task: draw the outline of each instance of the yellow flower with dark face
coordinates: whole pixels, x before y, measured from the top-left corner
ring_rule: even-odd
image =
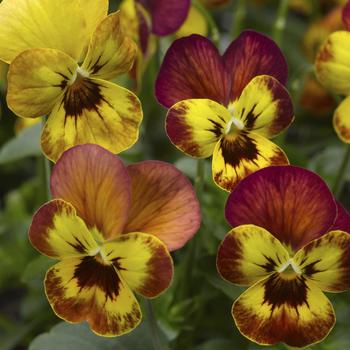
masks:
[[[8,90],[7,101],[10,108],[20,117],[33,118],[48,115],[48,119],[42,133],[41,142],[43,151],[51,160],[56,161],[63,151],[77,144],[94,143],[101,145],[114,153],[118,153],[130,147],[136,142],[142,117],[141,105],[137,97],[128,90],[108,81],[118,75],[130,70],[134,61],[136,50],[134,42],[125,35],[121,29],[119,12],[113,13],[107,16],[108,0],[35,0],[5,0],[0,5],[0,59],[10,64],[8,79]]]

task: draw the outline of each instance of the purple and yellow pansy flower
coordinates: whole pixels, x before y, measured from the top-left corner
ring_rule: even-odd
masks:
[[[233,228],[227,235],[219,247],[217,258],[217,269],[224,279],[235,284],[250,286],[233,304],[232,315],[239,330],[247,338],[261,345],[266,345],[284,342],[291,346],[301,347],[321,341],[328,335],[335,323],[335,315],[332,305],[323,292],[341,292],[350,288],[350,223],[350,216],[335,199],[322,179],[317,175],[307,170],[292,166],[277,166],[262,169],[244,179],[229,196],[226,205],[226,218]]]
[[[350,1],[348,1],[343,9],[342,16],[344,25],[346,30],[342,30],[336,31],[329,35],[317,54],[316,61],[316,72],[318,79],[326,88],[335,93],[347,96],[339,105],[335,111],[333,117],[333,126],[339,138],[346,143],[350,143],[350,120],[348,111],[350,107],[350,20]]]
[[[94,332],[104,336],[116,336],[129,332],[137,326],[141,319],[141,310],[133,291],[147,298],[155,297],[164,291],[171,283],[173,272],[173,264],[169,251],[182,247],[198,230],[200,223],[199,205],[190,182],[172,165],[158,161],[146,161],[125,167],[119,158],[97,145],[86,144],[74,147],[64,153],[53,168],[51,179],[51,189],[54,199],[40,207],[34,216],[29,231],[29,238],[34,247],[43,254],[60,261],[48,270],[45,279],[45,291],[50,304],[54,311],[60,318],[73,323],[87,321]]]
[[[136,55],[136,44],[122,32],[120,21],[120,11],[107,15],[108,7],[108,0],[41,0],[34,1],[24,0],[3,0],[0,5],[0,59],[10,64],[8,76],[8,87],[7,102],[9,107],[16,115],[26,118],[34,118],[48,115],[48,119],[42,133],[41,140],[42,149],[49,159],[56,161],[65,150],[77,144],[92,143],[99,144],[114,153],[118,153],[132,146],[137,141],[142,115],[141,104],[136,96],[128,90],[109,81],[118,75],[130,71]]]
[[[166,120],[166,131],[172,143],[183,152],[193,157],[206,158],[213,155],[212,168],[213,178],[217,185],[230,192],[239,181],[258,169],[271,165],[288,165],[288,160],[284,152],[276,145],[269,140],[288,127],[293,120],[293,108],[289,94],[283,85],[287,80],[287,65],[283,54],[274,42],[266,36],[250,30],[244,32],[228,47],[222,57],[217,49],[207,38],[197,35],[192,35],[175,41],[168,50],[160,69],[155,88],[156,97],[160,103],[169,109]]]

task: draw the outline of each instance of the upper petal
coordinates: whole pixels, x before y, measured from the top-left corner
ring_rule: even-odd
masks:
[[[344,31],[338,31],[329,35],[327,39],[318,52],[316,59],[316,75],[319,80],[326,88],[331,90],[336,93],[347,95],[350,95],[350,32]]]
[[[292,101],[288,92],[281,83],[273,77],[265,75],[259,75],[251,80],[243,90],[241,95],[237,101],[233,106],[233,114],[244,123],[244,130],[252,131],[265,137],[270,138],[275,136],[288,127],[294,118]]]
[[[312,240],[326,233],[335,221],[337,211],[335,202],[332,194],[322,179],[317,175],[305,169],[293,166],[277,166],[263,169],[244,179],[230,195],[227,201],[225,214],[228,221],[233,227],[245,224],[253,224],[265,228],[277,238],[286,245],[296,250],[303,246]]]
[[[96,228],[101,235],[106,239],[112,238],[121,233],[127,220],[131,197],[130,188],[130,180],[127,171],[120,159],[101,147],[96,145],[81,145],[73,148],[65,152],[54,167],[51,176],[51,189],[52,195],[56,198],[61,198],[72,204],[76,209],[79,215],[85,222],[90,229]]]
[[[218,186],[227,191],[232,191],[242,179],[262,168],[274,165],[287,165],[289,162],[287,157],[281,148],[266,138],[252,132],[247,133],[242,131],[235,135],[228,134],[221,138],[217,143],[214,150],[212,164],[212,173],[213,179]]]
[[[129,287],[118,275],[113,265],[101,263],[100,258],[92,257],[88,256],[80,259],[75,258],[62,261],[52,267],[47,273],[45,279],[45,291],[50,304],[57,316],[69,322],[74,323],[81,322],[85,320],[89,323],[92,331],[99,335],[106,336],[118,336],[129,332],[135,328],[141,321],[141,312],[140,307],[135,297]]]
[[[215,146],[218,140],[224,135],[226,127],[230,117],[228,110],[225,107],[214,101],[206,99],[190,99],[179,102],[172,106],[168,112],[166,120],[166,131],[168,136],[173,144],[182,151],[191,156],[198,157],[208,157],[212,155]]]
[[[168,288],[172,280],[173,274],[173,264],[172,259],[165,245],[157,238],[150,234],[136,232],[121,235],[115,240],[105,243],[102,248],[103,254],[113,263],[121,277],[129,287],[138,293],[148,298],[152,298],[157,296]]]
[[[271,234],[263,228],[253,225],[241,225],[231,230],[226,236],[220,245],[217,255],[217,267],[218,271],[223,278],[233,283],[247,285],[251,285],[265,277],[277,271],[282,265],[288,261],[289,255],[287,251],[279,241]]]
[[[196,233],[199,228],[201,219],[199,204],[192,186],[188,179],[178,170],[170,164],[158,161],[145,161],[137,164],[128,166],[128,171],[131,178],[132,188],[132,204],[128,222],[123,232],[134,232],[138,231],[152,234],[162,240],[171,251],[180,248]]]
[[[336,201],[337,207],[337,214],[336,219],[333,225],[330,230],[334,231],[335,230],[339,230],[344,231],[350,233],[350,215],[340,202]]]
[[[87,54],[82,67],[85,70],[93,77],[109,80],[118,75],[129,71],[133,65],[136,54],[136,44],[128,37],[124,33],[120,21],[120,10],[106,17],[98,26],[92,36]]]
[[[159,102],[166,107],[170,107],[177,102],[186,99],[210,99],[225,104],[228,100],[228,95],[230,83],[221,60],[218,50],[208,39],[199,35],[194,34],[174,41],[168,50],[161,65],[156,82],[155,91],[156,96]]]
[[[335,317],[333,308],[329,300],[315,284],[302,278],[291,279],[283,279],[276,273],[252,286],[239,297],[234,304],[232,310],[232,314],[239,330],[245,337],[261,345],[272,345],[282,341],[290,346],[303,347],[320,341],[328,335],[335,323]]]
[[[114,153],[119,153],[129,148],[137,141],[139,133],[139,128],[142,118],[142,113],[141,104],[137,96],[130,91],[113,83],[103,80],[97,79],[81,78],[79,82],[66,90],[61,100],[57,102],[53,109],[43,130],[41,137],[41,143],[43,151],[49,159],[56,161],[64,151],[76,145],[90,143],[97,144],[105,148]]]
[[[190,6],[190,0],[166,0],[168,1],[160,0],[136,0],[140,3],[151,13],[152,19],[152,29],[153,33],[159,36],[163,36],[168,35],[175,32],[187,18]]]
[[[31,49],[23,52],[16,57],[12,62],[9,69],[8,78],[8,85],[7,102],[10,109],[16,114],[22,117],[37,117],[45,115],[49,113],[62,95],[73,77],[78,67],[76,62],[66,54],[60,51],[52,49]]]
[[[298,265],[304,275],[316,283],[322,290],[332,292],[341,292],[350,289],[350,236],[348,233],[341,231],[332,231],[318,239],[311,242],[296,253],[295,257],[293,259]]]
[[[232,80],[230,94],[230,100],[232,101],[238,98],[245,87],[253,77],[260,75],[269,75],[274,77],[282,84],[286,83],[288,75],[288,69],[286,61],[281,51],[274,41],[268,37],[256,31],[246,30],[235,40],[231,44],[227,49],[223,56],[224,63],[229,76]]]
[[[347,2],[344,6],[342,12],[342,18],[344,25],[347,30],[350,30],[350,3],[348,0]]]
[[[34,215],[29,231],[29,238],[34,247],[42,253],[50,257],[63,259],[66,258],[94,254],[98,246],[82,219],[78,217],[75,208],[69,203],[61,199],[57,199],[49,202],[40,207]]]
[[[79,59],[83,49],[87,43],[91,30],[85,16],[85,12],[81,5],[81,1],[61,0],[39,0],[35,1],[29,0],[4,0],[0,5],[0,59],[9,63],[22,51],[32,48],[49,48],[61,50],[75,59]],[[89,0],[89,2],[102,2],[95,0]]]

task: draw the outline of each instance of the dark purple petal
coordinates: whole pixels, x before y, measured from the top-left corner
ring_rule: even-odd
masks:
[[[336,202],[338,211],[335,223],[333,225],[330,230],[341,230],[346,232],[350,234],[350,216],[346,209],[338,202]]]

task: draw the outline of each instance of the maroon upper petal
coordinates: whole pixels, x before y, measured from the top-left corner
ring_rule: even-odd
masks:
[[[330,230],[341,230],[346,232],[350,234],[350,216],[346,209],[338,202],[336,202],[337,206],[337,215],[336,220]]]
[[[350,30],[350,1],[346,1],[348,2],[344,5],[342,13],[342,18],[344,25],[347,30]]]
[[[232,101],[238,98],[244,88],[252,78],[258,75],[271,75],[285,85],[288,75],[288,67],[285,59],[280,49],[274,41],[267,36],[251,30],[248,30],[241,33],[239,37],[231,43],[224,54],[223,58],[226,69],[232,81],[230,95],[230,100]]]

